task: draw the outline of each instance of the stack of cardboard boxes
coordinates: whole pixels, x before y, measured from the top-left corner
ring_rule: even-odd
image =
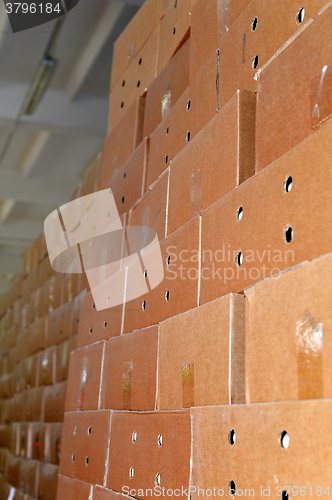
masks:
[[[76,347],[77,332],[82,291],[86,287],[84,276],[56,274],[51,268],[43,235],[43,233],[25,253],[22,274],[7,293],[1,299],[1,333],[0,348],[1,352],[0,403],[1,414],[0,421],[0,495],[1,499],[26,499],[55,500],[56,496],[65,400],[70,352]]]
[[[289,497],[330,495],[332,445],[328,426],[332,417],[332,390],[329,359],[332,348],[331,300],[332,284],[331,187],[332,131],[332,7],[327,0],[284,0],[278,3],[267,0],[147,0],[115,44],[111,82],[109,124],[101,158],[96,161],[74,199],[98,190],[111,189],[127,239],[132,227],[151,227],[158,237],[164,277],[159,286],[153,286],[154,267],[150,263],[151,244],[126,261],[117,281],[112,275],[102,284],[107,295],[119,285],[124,299],[117,306],[97,311],[92,288],[81,299],[76,350],[71,353],[66,396],[57,499],[109,500],[128,495],[132,497],[267,496]],[[133,299],[131,284],[139,273],[149,289]]]

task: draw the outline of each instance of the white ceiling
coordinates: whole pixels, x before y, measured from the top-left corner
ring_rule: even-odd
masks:
[[[55,21],[13,35],[4,8],[4,3],[0,2],[0,245],[0,294],[9,286],[11,279],[22,270],[22,252],[42,231],[45,217],[57,206],[67,201],[101,147],[107,130],[108,98],[112,58],[113,44],[144,0],[80,0],[77,6],[67,14],[56,45],[55,57],[59,61],[51,83],[35,113],[30,116],[23,116],[14,130],[6,155],[1,159],[4,146],[37,67],[42,57]]]

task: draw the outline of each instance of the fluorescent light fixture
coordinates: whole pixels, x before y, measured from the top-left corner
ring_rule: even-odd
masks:
[[[22,114],[29,115],[33,113],[38,105],[44,94],[49,84],[55,70],[57,62],[55,59],[50,56],[45,56],[38,67],[33,81],[23,104]]]

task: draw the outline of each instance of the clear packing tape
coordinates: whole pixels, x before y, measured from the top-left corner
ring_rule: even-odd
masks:
[[[311,116],[313,129],[320,126],[331,118],[332,110],[332,64],[328,65],[324,65],[320,73],[313,78],[311,82],[311,107],[312,111]]]

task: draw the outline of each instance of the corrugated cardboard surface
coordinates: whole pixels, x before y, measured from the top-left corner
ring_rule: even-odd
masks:
[[[332,8],[330,7],[284,51],[262,72],[259,80],[256,135],[256,169],[259,171],[305,138],[331,117],[331,90],[332,38],[331,34]],[[327,65],[326,74],[322,75],[322,68]],[[324,4],[324,1],[314,3]]]
[[[29,327],[29,334],[28,332],[29,340],[29,353],[33,354],[46,347],[47,326],[48,324],[47,317],[45,316],[33,323]]]
[[[92,485],[82,481],[64,476],[64,475],[59,474],[58,478],[58,482],[57,495],[58,500],[74,500],[72,499],[88,500],[91,498],[92,492]]]
[[[153,325],[168,318],[197,306],[198,300],[199,248],[200,216],[191,222],[161,242],[160,246],[164,271],[164,278],[158,286],[139,298],[126,302],[123,329],[123,334]],[[128,268],[128,281],[136,279],[137,261],[130,264]],[[153,248],[141,253],[141,258],[149,263],[149,254],[153,253]],[[149,278],[149,265],[146,272]],[[143,301],[145,308],[142,307]]]
[[[254,138],[255,128],[255,94],[244,92],[238,92],[229,102],[173,160],[170,167],[169,207],[168,212],[168,235],[190,220],[200,212],[208,207],[230,192],[238,185],[254,174],[255,166]]]
[[[320,491],[315,489],[320,486],[324,493],[330,484],[330,457],[332,448],[331,435],[329,431],[332,413],[332,400],[320,400],[317,401],[274,403],[247,405],[232,405],[221,407],[195,408],[191,409],[193,447],[192,458],[192,486],[196,486],[196,492],[192,492],[191,498],[198,498],[198,486],[203,489],[221,489],[230,497],[229,490],[230,481],[234,482],[237,496],[247,491],[246,496],[280,497],[282,490],[286,490],[288,484],[290,496],[297,496],[296,491],[300,492],[301,485],[303,496],[318,498]],[[287,431],[290,446],[286,449],[279,444],[282,431]],[[235,431],[235,443],[231,445],[228,438],[231,430]],[[271,488],[263,494],[261,488]],[[254,493],[249,493],[248,489],[254,489]]]
[[[65,414],[62,442],[62,453],[59,473],[94,484],[104,484],[105,465],[108,440],[110,411],[88,411],[86,412],[70,412]]]
[[[331,380],[331,335],[330,296],[332,269],[332,257],[330,255],[298,267],[282,274],[277,280],[271,279],[246,290],[246,373],[247,399],[250,403],[331,397],[332,393]],[[259,334],[264,330],[264,335]]]
[[[52,346],[60,343],[67,339],[72,335],[73,331],[72,318],[73,320],[73,302],[68,302],[49,313],[48,325],[47,346]]]
[[[120,79],[115,85],[112,90],[109,97],[110,102],[108,126],[110,131],[116,126],[117,122],[121,119],[132,104],[136,97],[142,96],[153,81],[157,74],[158,47],[159,41],[159,23],[147,40],[142,48],[133,59],[128,68],[123,74]]]
[[[243,291],[247,287],[304,261],[313,259],[330,252],[332,248],[332,239],[330,231],[331,175],[330,162],[332,151],[330,136],[332,124],[329,123],[268,167],[248,180],[210,208],[202,212],[202,262],[201,299],[203,303],[233,291],[238,292]],[[238,251],[242,251],[243,261],[241,267],[236,264]],[[292,177],[292,189],[286,193],[286,180]],[[242,207],[242,218],[238,221],[238,209]],[[292,234],[292,238],[288,244],[285,238]]]
[[[70,353],[76,348],[77,340],[77,334],[66,341],[56,347],[56,375],[55,373],[56,379],[56,383],[58,383],[67,380],[68,376],[69,361],[70,357]]]
[[[146,174],[148,161],[149,145],[149,139],[146,137],[129,158],[106,185],[105,189],[110,187],[120,216],[131,209],[139,198],[146,192]]]
[[[150,136],[178,99],[189,85],[189,69],[190,37],[176,53],[166,66],[153,81],[147,90],[146,99],[143,137]]]
[[[55,381],[56,359],[56,348],[57,347],[53,346],[41,352],[39,356],[39,381],[40,385],[52,385]]]
[[[97,410],[103,407],[105,384],[105,376],[108,348],[108,342],[102,341],[90,346],[79,349],[73,352],[70,357],[70,361],[66,396],[65,411],[88,410]]]
[[[77,346],[78,348],[86,346],[102,340],[107,340],[112,337],[121,334],[122,316],[123,305],[116,306],[109,309],[98,311],[95,309],[94,300],[91,292],[87,292],[82,301],[80,317],[79,331],[77,341]]]
[[[94,489],[94,500],[123,500],[128,497],[123,496],[125,495],[120,494],[108,489],[97,485]]]
[[[28,460],[21,458],[19,464],[19,481],[17,486],[26,493],[30,495],[35,498],[38,496],[39,473],[40,463],[39,461],[32,460]]]
[[[187,0],[170,0],[168,7],[160,24],[159,54],[158,55],[158,75],[165,67],[176,51],[186,39],[189,35],[190,29],[190,20],[191,2]]]
[[[167,171],[154,185],[150,191],[146,193],[146,194],[129,213],[128,222],[128,226],[147,226],[155,230],[160,241],[164,239],[166,235],[167,200],[168,194],[169,173]]]
[[[165,9],[165,0],[147,0],[142,6],[128,25],[118,38],[114,44],[111,81],[111,89],[113,88],[135,56],[145,43],[151,33],[162,17]]]
[[[202,406],[218,404],[245,403],[244,377],[245,347],[244,312],[244,296],[232,294],[160,323],[159,357],[158,372],[158,409],[162,410],[177,409],[194,406]]]
[[[154,410],[156,405],[157,367],[158,343],[158,327],[154,326],[149,328],[130,333],[110,340],[107,364],[104,407],[119,410]]]
[[[130,156],[143,139],[143,125],[144,115],[145,97],[140,97],[135,100],[127,110],[125,114],[113,129],[109,127],[107,136],[104,142],[104,147],[102,155],[101,181],[101,185],[105,185],[109,180],[121,167]],[[126,141],[123,141],[123,137],[126,137]]]
[[[106,486],[111,489],[122,493],[124,485],[131,489],[143,489],[149,488],[153,490],[156,485],[156,474],[160,475],[160,488],[180,488],[189,484],[190,456],[190,416],[188,411],[180,412],[154,412],[150,413],[120,412],[113,412],[112,416]],[[150,494],[140,494],[137,491],[136,495],[146,499]],[[133,468],[133,478],[129,477],[130,468]],[[133,442],[133,433],[137,438]],[[152,493],[152,497],[158,496]]]
[[[236,89],[253,91],[257,90],[257,82],[254,78],[255,72],[262,68],[283,45],[299,30],[308,26],[307,22],[313,17],[317,17],[319,9],[326,4],[326,0],[306,0],[299,4],[293,0],[285,0],[281,3],[277,3],[272,0],[254,0],[232,26],[228,33],[222,38],[219,44],[220,54],[220,105],[228,101]],[[296,20],[297,12],[301,7],[305,8],[305,17],[303,23],[299,24]],[[258,63],[255,69],[252,64],[255,56],[258,56]],[[252,30],[252,20],[257,19],[256,30]],[[280,89],[280,83],[276,88]]]
[[[218,109],[217,98],[217,77],[218,73],[217,54],[216,52],[206,64],[193,82],[184,92],[163,120],[151,135],[147,185],[150,186],[167,167],[172,160],[215,115]]]

